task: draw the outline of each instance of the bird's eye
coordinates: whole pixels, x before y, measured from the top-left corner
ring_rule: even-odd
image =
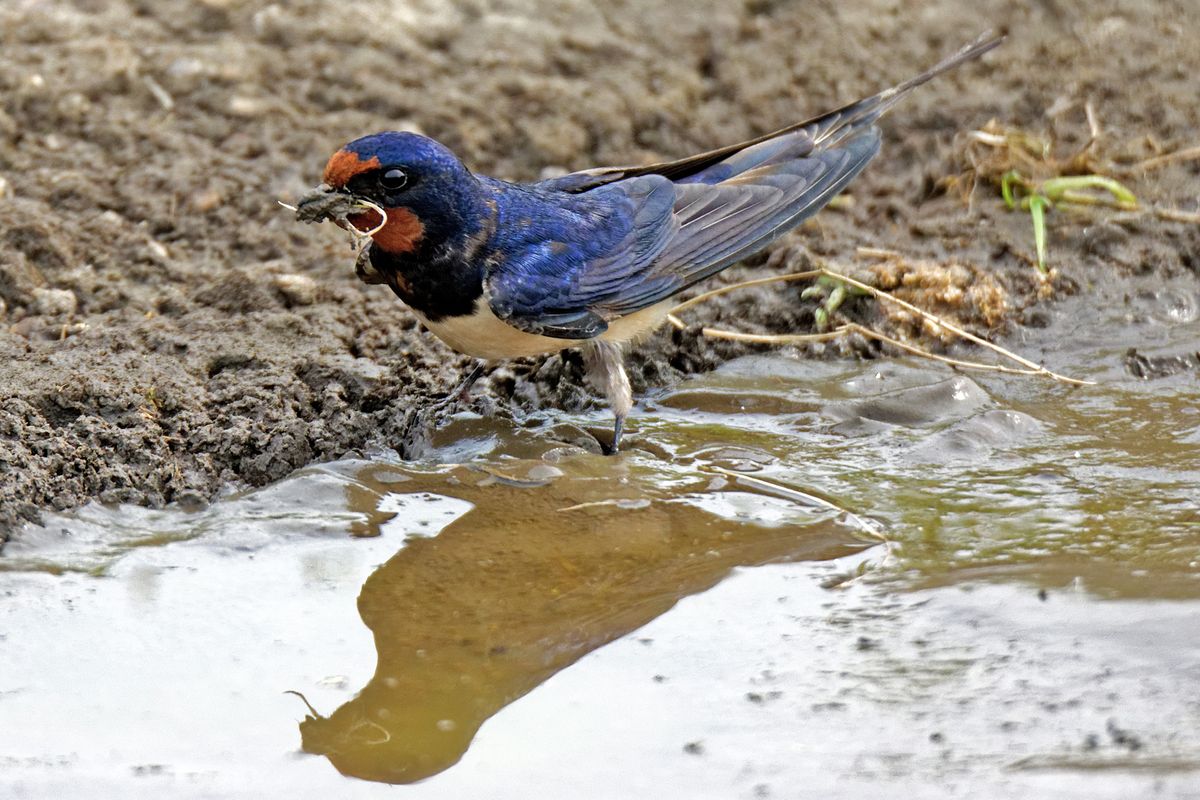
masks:
[[[388,191],[395,191],[401,189],[407,184],[408,178],[406,174],[403,170],[396,168],[390,168],[379,177],[379,183],[382,188]]]

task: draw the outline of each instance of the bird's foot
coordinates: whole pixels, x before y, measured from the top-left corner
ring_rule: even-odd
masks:
[[[473,386],[483,374],[486,363],[481,361],[476,364],[457,387],[440,400],[430,406],[430,411],[436,416],[455,413],[459,406],[469,402]]]
[[[619,452],[619,447],[624,428],[624,417],[618,415],[615,419],[613,431],[613,436],[611,444],[606,447],[601,443],[605,455],[614,455]]]

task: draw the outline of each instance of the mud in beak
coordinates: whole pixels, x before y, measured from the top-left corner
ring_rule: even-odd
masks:
[[[370,210],[371,206],[360,201],[345,192],[336,190],[326,184],[321,184],[299,200],[296,209],[296,220],[307,223],[318,223],[330,220],[343,226],[348,216]]]

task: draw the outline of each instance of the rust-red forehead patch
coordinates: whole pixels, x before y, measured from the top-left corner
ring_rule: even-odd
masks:
[[[341,149],[328,160],[323,177],[324,183],[334,188],[342,188],[356,175],[369,170],[378,168],[382,165],[376,155],[365,161],[356,152]]]

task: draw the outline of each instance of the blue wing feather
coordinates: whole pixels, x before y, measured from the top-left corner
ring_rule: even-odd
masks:
[[[500,214],[492,243],[493,261],[486,278],[487,299],[494,314],[522,330],[562,338],[590,338],[603,332],[614,315],[606,307],[606,301],[628,294],[658,290],[664,281],[650,269],[679,226],[674,217],[675,186],[663,176],[648,175],[605,186],[584,194],[572,195],[492,182]]]
[[[493,312],[517,328],[562,338],[589,338],[602,334],[611,320],[655,304],[759,250],[827,204],[878,152],[881,140],[874,122],[904,95],[936,75],[995,48],[1004,38],[985,35],[925,72],[893,88],[759,138],[671,162],[638,167],[609,167],[582,171],[522,187],[490,180],[500,217],[491,241],[491,259],[484,285]]]
[[[586,192],[572,193],[495,183],[501,213],[493,243],[494,258],[486,283],[490,307],[497,316],[522,330],[560,338],[583,339],[603,334],[609,321],[655,304],[758,250],[821,208],[870,161],[879,149],[879,133],[872,127],[832,148],[816,152],[800,137],[762,143],[677,182],[660,175],[645,175],[604,184]]]

